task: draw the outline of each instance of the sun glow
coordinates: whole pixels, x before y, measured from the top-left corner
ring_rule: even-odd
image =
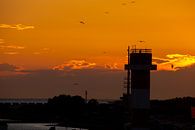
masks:
[[[165,57],[167,57],[166,59],[160,58],[154,58],[153,62],[154,60],[154,64],[155,62],[158,66],[158,70],[162,70],[175,71],[179,70],[183,68],[189,67],[195,64],[195,56],[190,55],[174,54],[170,54]]]

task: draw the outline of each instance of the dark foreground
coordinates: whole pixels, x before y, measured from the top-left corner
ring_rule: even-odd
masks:
[[[98,103],[97,100],[92,99],[87,102],[79,96],[73,96],[61,95],[48,100],[48,103],[44,104],[39,103],[35,104],[31,103],[27,104],[20,104],[0,103],[0,119],[11,119],[10,121],[6,120],[0,122],[0,128],[4,126],[8,122],[48,122],[50,123],[57,122],[59,126],[63,126],[81,128],[86,128],[90,130],[125,130],[126,127],[131,125],[130,120],[131,116],[127,110],[126,105],[123,100],[106,103]],[[150,121],[150,126],[152,130],[191,130],[193,122],[191,118],[191,107],[195,105],[195,98],[188,97],[184,98],[178,98],[167,100],[151,100]]]

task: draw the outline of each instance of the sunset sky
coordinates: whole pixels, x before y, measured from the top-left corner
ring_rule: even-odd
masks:
[[[151,98],[169,98],[178,96],[195,96],[195,87],[194,83],[195,67],[195,0],[0,0],[0,98],[25,98],[50,97],[61,94],[69,94],[73,95],[78,94],[83,96],[85,90],[89,90],[89,98],[110,98],[115,99],[121,97],[123,90],[123,80],[126,75],[123,67],[126,62],[127,54],[127,46],[135,45],[139,48],[151,48],[153,51],[153,62],[158,64],[158,71],[152,72],[151,87]]]

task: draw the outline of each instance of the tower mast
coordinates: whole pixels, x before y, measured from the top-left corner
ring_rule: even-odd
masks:
[[[127,97],[129,100],[130,94],[130,69],[127,69]],[[128,65],[130,65],[130,47],[128,45],[128,51],[127,49],[128,53]]]

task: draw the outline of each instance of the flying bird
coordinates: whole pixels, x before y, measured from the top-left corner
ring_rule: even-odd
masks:
[[[104,51],[103,50],[103,54],[106,54],[108,52]]]
[[[127,5],[127,3],[122,3],[123,6]]]
[[[143,43],[146,41],[141,40],[138,42]]]
[[[136,1],[131,1],[132,4],[136,3],[134,2]]]
[[[174,69],[174,65],[172,64],[171,63],[171,68]]]
[[[104,14],[109,14],[109,12],[107,11],[105,11]]]
[[[84,21],[80,21],[80,24],[85,24],[85,22]]]

